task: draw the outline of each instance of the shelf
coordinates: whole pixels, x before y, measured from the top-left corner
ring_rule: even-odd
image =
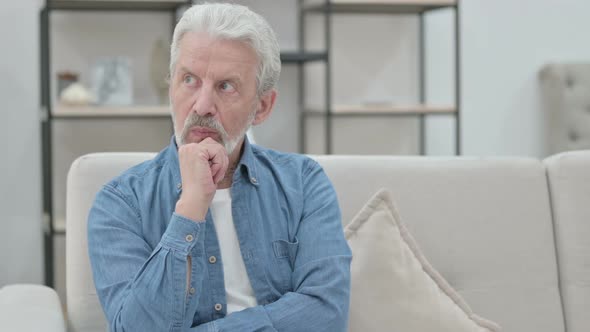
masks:
[[[174,10],[179,7],[190,3],[189,1],[183,0],[162,0],[158,1],[144,0],[126,0],[122,1],[114,0],[48,0],[47,9],[74,10]]]
[[[405,116],[428,115],[451,115],[456,113],[456,108],[451,106],[440,106],[418,105],[395,106],[389,105],[335,105],[332,110],[331,116],[341,117],[352,116]],[[314,116],[326,116],[326,111],[317,108],[313,108],[303,112],[307,115]]]
[[[71,106],[59,105],[53,110],[52,117],[56,118],[66,119],[71,118],[112,118],[147,117],[151,118],[166,117],[170,117],[170,109],[168,105],[160,106],[126,106],[119,107],[87,106]]]
[[[316,61],[322,61],[327,60],[327,54],[324,52],[304,52],[306,53],[298,52],[281,52],[281,62],[285,64],[294,63],[302,63]]]
[[[457,0],[330,0],[330,10],[335,13],[372,13],[377,14],[381,13],[386,14],[420,14],[428,11],[442,8],[453,7],[457,6]],[[321,3],[309,3],[304,6],[304,10],[314,12],[323,12],[328,10],[326,4],[321,0]]]

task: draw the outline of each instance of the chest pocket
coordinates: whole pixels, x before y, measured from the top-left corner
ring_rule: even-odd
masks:
[[[283,292],[292,291],[292,284],[291,279],[295,260],[299,245],[298,239],[296,237],[292,243],[286,240],[277,240],[272,243],[275,259],[278,274],[273,277],[274,281],[277,282]]]

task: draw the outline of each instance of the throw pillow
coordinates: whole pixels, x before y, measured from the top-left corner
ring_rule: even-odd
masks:
[[[371,198],[345,229],[345,235],[353,253],[351,269],[351,297],[349,323],[349,331],[381,331],[426,332],[432,331],[443,332],[496,332],[501,330],[499,326],[474,314],[462,298],[440,275],[428,262],[401,221],[392,200],[392,196],[389,191],[382,189]]]

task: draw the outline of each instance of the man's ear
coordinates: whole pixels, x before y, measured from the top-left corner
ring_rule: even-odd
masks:
[[[274,89],[268,92],[267,92],[261,96],[259,100],[257,109],[256,114],[252,123],[253,125],[257,125],[265,121],[269,117],[273,110],[277,95],[277,91]]]

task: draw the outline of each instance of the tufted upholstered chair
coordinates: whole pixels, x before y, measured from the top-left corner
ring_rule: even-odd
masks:
[[[570,150],[590,149],[590,62],[586,63],[574,63],[550,64],[543,67],[539,76],[541,85],[542,105],[545,114],[547,155]]]

